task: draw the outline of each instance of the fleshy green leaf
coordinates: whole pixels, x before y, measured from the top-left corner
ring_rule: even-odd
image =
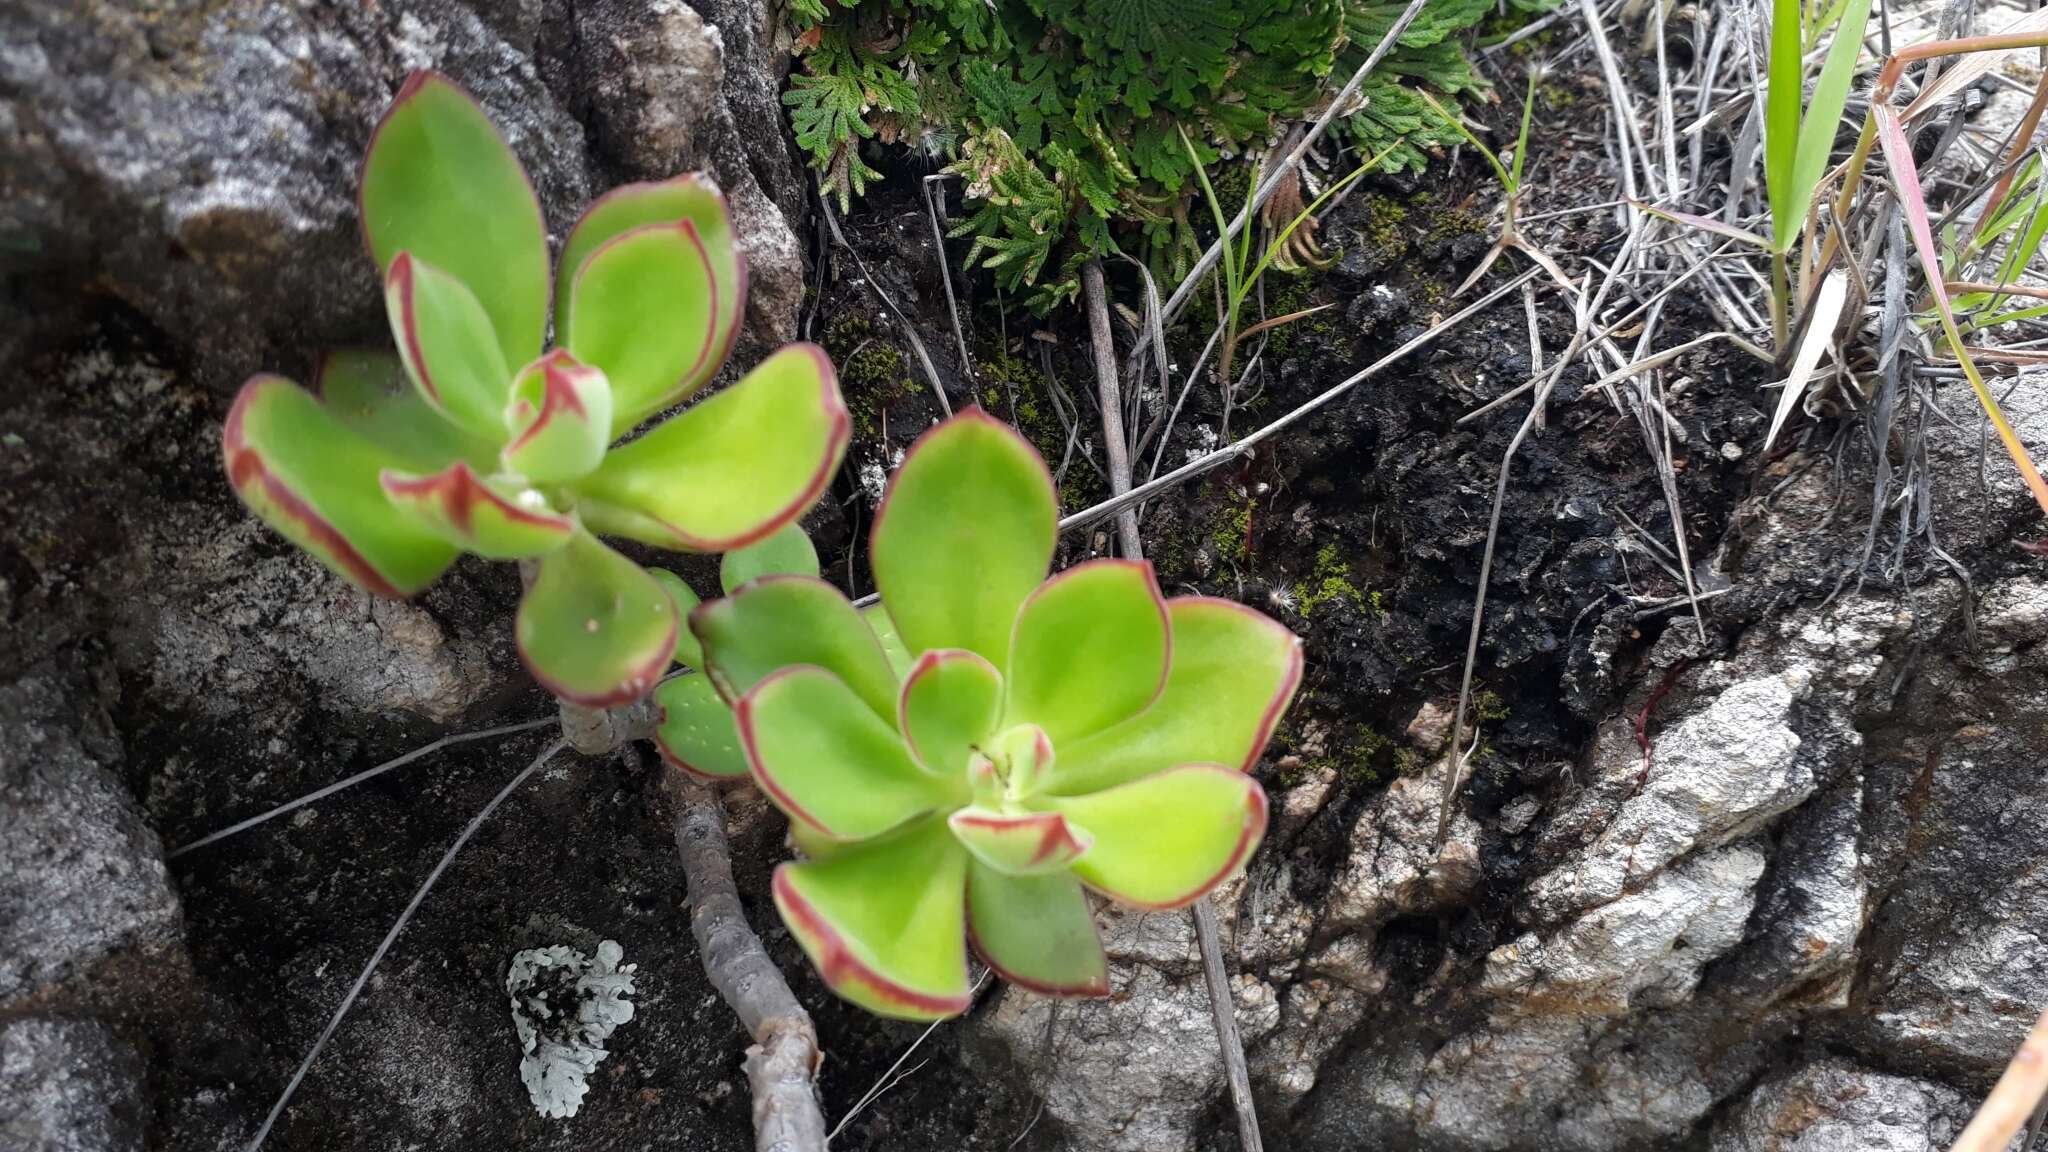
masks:
[[[1044,798],[1040,803],[1093,833],[1096,842],[1073,866],[1072,872],[1092,887],[1124,903],[1149,908],[1175,908],[1194,901],[1234,873],[1257,846],[1267,825],[1267,799],[1256,781],[1236,769],[1212,764],[1178,766],[1120,786],[1082,796]]]
[[[908,675],[912,666],[912,658],[897,632],[885,608],[878,601],[860,609],[861,616],[868,624],[883,648],[893,672],[900,680]]]
[[[539,354],[545,329],[549,290],[547,238],[539,204],[519,162],[478,104],[450,79],[431,72],[415,72],[407,79],[373,134],[361,173],[361,214],[365,240],[382,274],[404,250],[448,273],[475,293],[486,313],[504,364],[524,364]]]
[[[559,347],[523,368],[514,379],[503,420],[512,437],[501,453],[505,467],[541,484],[557,484],[577,479],[594,470],[603,459],[610,437],[612,403],[608,383],[602,372],[579,361]]]
[[[914,755],[927,770],[937,773],[962,772],[974,747],[994,731],[1001,707],[1002,678],[985,659],[966,649],[933,649],[922,654],[903,681],[898,708],[899,726]]]
[[[814,666],[795,666],[772,675],[739,700],[733,711],[756,783],[790,817],[836,839],[859,840],[878,835],[949,801],[949,788],[915,764],[899,735],[832,674]]]
[[[435,410],[473,434],[502,443],[505,435],[504,413],[511,384],[510,371],[490,327],[490,320],[476,296],[459,280],[407,252],[400,252],[391,264],[385,283],[387,310],[402,361],[417,386]]]
[[[839,590],[815,577],[771,575],[749,583],[731,596],[702,605],[692,613],[688,624],[702,646],[706,668],[727,700],[737,700],[774,672],[790,665],[812,665],[831,673],[875,714],[893,726],[897,705],[897,684],[881,646]]]
[[[650,415],[683,400],[708,381],[718,366],[713,359],[714,330],[719,302],[709,256],[693,222],[651,224],[611,239],[590,255],[576,275],[565,305],[573,327],[563,344],[581,360],[602,369],[611,383],[614,401],[611,436],[622,435]]]
[[[951,836],[942,819],[921,820],[889,837],[848,848],[822,859],[780,865],[774,874],[773,895],[784,922],[834,993],[878,1015],[911,1020],[936,1020],[962,1013],[971,1005],[964,942],[967,854]]]
[[[975,948],[1002,978],[1032,991],[1055,996],[1101,996],[1109,992],[1107,962],[1082,886],[1069,873],[1027,877],[1009,876],[971,860],[968,875],[968,929]]]
[[[1061,747],[1050,790],[1065,794],[1089,792],[1127,782],[1174,765],[1193,762],[1222,763],[1248,771],[1256,761],[1298,685],[1301,672],[1300,640],[1284,627],[1250,608],[1226,600],[1185,596],[1166,602],[1172,627],[1171,660],[1165,687],[1150,708],[1115,727]]]
[[[694,225],[710,263],[718,305],[714,319],[710,372],[714,374],[726,359],[740,327],[746,292],[746,263],[744,254],[736,250],[728,205],[708,174],[687,174],[659,183],[637,183],[616,188],[593,203],[572,231],[562,249],[557,282],[556,343],[569,343],[571,321],[566,303],[575,277],[591,254],[608,241],[627,232],[651,224],[689,221]]]
[[[509,560],[540,556],[564,546],[577,528],[574,518],[552,510],[541,495],[532,489],[492,483],[478,477],[468,464],[458,461],[437,473],[421,475],[387,468],[379,478],[392,507],[455,546],[490,559]]]
[[[732,387],[701,402],[609,453],[599,470],[576,484],[586,522],[598,529],[665,547],[701,552],[723,552],[755,543],[797,519],[827,486],[843,455],[850,424],[829,359],[815,344],[791,344],[772,355]]]
[[[1054,576],[1027,599],[1017,617],[1012,640],[1008,680],[1007,723],[1032,722],[1042,726],[1056,747],[1106,729],[1140,712],[1158,696],[1168,668],[1169,628],[1166,605],[1149,562],[1111,559],[1085,563]]]
[[[727,593],[731,593],[748,582],[764,575],[787,574],[817,578],[820,574],[819,560],[810,538],[799,523],[793,521],[768,537],[742,548],[726,552],[721,558],[720,573],[721,585]]]
[[[1008,801],[1018,801],[1036,795],[1043,790],[1056,761],[1054,746],[1042,728],[1025,723],[1005,729],[983,745],[981,751],[993,759],[1003,797]]]
[[[540,558],[538,576],[520,604],[514,629],[522,658],[533,677],[557,697],[595,709],[632,703],[648,693],[672,661],[679,622],[673,602],[661,583],[639,566],[580,530],[560,549]]]
[[[392,352],[363,349],[342,349],[328,352],[321,360],[313,390],[335,418],[391,454],[412,472],[434,472],[461,458],[484,473],[496,467],[497,453],[494,442],[470,434],[438,414],[411,382],[399,358]]]
[[[648,568],[647,572],[657,580],[669,594],[684,625],[678,632],[674,661],[702,671],[704,666],[702,651],[693,633],[687,625],[690,615],[702,600],[692,588],[675,573],[663,568]]]
[[[654,738],[663,759],[698,777],[708,779],[727,779],[745,776],[748,770],[733,712],[702,674],[687,674],[665,681],[656,688],[653,697],[661,709],[661,721]]]
[[[877,586],[909,652],[916,653],[935,648],[965,648],[979,653],[1000,671],[1007,665],[1012,627],[1020,606],[1045,577],[1056,544],[1057,500],[1050,475],[1036,451],[1016,432],[979,408],[968,408],[924,434],[910,450],[890,484],[871,534],[871,561]]]
[[[377,479],[382,468],[402,466],[404,461],[358,434],[304,390],[282,377],[258,374],[243,385],[222,431],[224,463],[233,488],[257,516],[339,575],[370,592],[391,597],[408,596],[425,588],[454,562],[458,550],[392,510]]]
[[[1026,876],[1064,871],[1087,853],[1094,842],[1091,834],[1055,812],[1012,813],[973,805],[953,812],[947,821],[954,834],[980,862],[1007,875]]]

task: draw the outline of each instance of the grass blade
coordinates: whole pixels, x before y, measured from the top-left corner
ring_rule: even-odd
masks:
[[[1791,188],[1794,204],[1808,204],[1823,177],[1853,80],[1871,0],[1850,0],[1844,11],[1797,134]]]
[[[1657,217],[1743,243],[1768,251],[1773,248],[1769,240],[1757,234],[1709,217],[1651,205],[1637,200],[1628,200],[1631,206]]]
[[[1767,453],[1802,397],[1822,353],[1829,345],[1846,298],[1847,275],[1838,268],[1823,279],[1810,313],[1806,332],[1799,346],[1774,413],[1764,447]]]
[[[2015,21],[1992,35],[1950,41],[1968,54],[1953,64],[1924,89],[1900,115],[1902,122],[1911,122],[1957,93],[1973,85],[1994,70],[2001,68],[2016,52],[2042,46],[2043,33],[2048,33],[2048,8],[2041,8]],[[1942,43],[1916,47],[1919,52],[1939,54]],[[1986,42],[2006,45],[1988,50],[1972,47]]]
[[[1919,258],[1946,337],[1983,410],[2043,512],[2048,514],[2048,482],[2044,482],[2026,449],[2010,425],[1968,353],[1958,329],[1946,289],[1915,162],[1895,109],[1881,104],[1874,107],[1872,113],[1877,138],[1891,172],[1896,195],[1905,212],[1910,236]]]
[[[1764,137],[1766,190],[1772,222],[1774,247],[1781,252],[1790,248],[1804,210],[1793,193],[1803,91],[1802,16],[1800,0],[1774,0],[1770,37]]]

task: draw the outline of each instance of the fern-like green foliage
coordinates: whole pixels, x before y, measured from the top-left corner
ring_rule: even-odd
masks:
[[[862,140],[913,144],[964,179],[970,212],[953,234],[974,237],[969,256],[1041,311],[1076,294],[1080,263],[1115,250],[1139,251],[1169,276],[1185,263],[1194,239],[1187,219],[1195,172],[1179,131],[1194,139],[1201,163],[1262,155],[1326,93],[1333,69],[1348,77],[1407,5],[1400,0],[793,0],[802,64],[786,96],[799,142],[843,208],[879,174],[858,155]],[[1459,138],[1413,91],[1426,87],[1450,105],[1483,89],[1465,56],[1460,35],[1494,12],[1496,0],[1431,0],[1367,83],[1339,127],[1366,154],[1384,153],[1382,172],[1423,166],[1430,151]],[[1529,11],[1555,0],[1509,0]]]

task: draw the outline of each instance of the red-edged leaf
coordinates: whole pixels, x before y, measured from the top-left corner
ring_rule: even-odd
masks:
[[[955,836],[979,861],[1007,875],[1024,876],[1061,872],[1085,855],[1093,843],[1093,835],[1056,812],[1015,813],[973,806],[953,812],[947,821]]]
[[[511,560],[541,556],[563,546],[577,528],[574,518],[550,509],[542,495],[534,490],[498,486],[477,476],[468,464],[459,460],[436,474],[419,475],[389,468],[380,474],[382,489],[394,508],[450,543],[488,559]]]
[[[394,257],[386,278],[386,302],[391,326],[405,368],[427,400],[441,414],[474,435],[499,443],[505,438],[504,410],[512,379],[482,305],[470,289],[454,277],[405,251]]]
[[[559,347],[523,368],[514,380],[505,422],[513,437],[502,450],[503,465],[537,483],[552,484],[575,480],[591,472],[602,462],[610,436],[612,401],[604,373],[579,361]]]
[[[564,306],[573,324],[563,346],[607,374],[614,402],[611,435],[621,436],[649,416],[688,398],[710,379],[718,367],[714,347],[721,299],[708,252],[692,221],[646,225],[605,242],[581,265]]]
[[[408,596],[429,586],[454,560],[458,550],[390,509],[378,482],[379,472],[403,461],[350,429],[311,395],[281,376],[257,375],[242,387],[224,425],[222,444],[226,472],[238,495],[257,516],[345,579],[370,592],[391,597]]]
[[[965,769],[972,751],[994,731],[1002,704],[1002,678],[992,665],[977,654],[964,649],[931,649],[920,656],[902,683],[897,713],[899,726],[914,755],[928,771],[954,774]]]
[[[734,705],[734,713],[748,762],[761,789],[787,815],[834,839],[854,841],[876,836],[924,814],[959,802],[965,781],[939,779],[916,765],[893,727],[875,714],[841,680],[813,665],[787,667],[760,682]]]
[[[366,349],[336,349],[322,356],[312,389],[335,418],[398,459],[412,472],[434,472],[461,458],[482,471],[496,467],[496,442],[472,435],[439,414],[411,382],[398,355],[390,351]]]
[[[1185,765],[1085,796],[1045,798],[1033,805],[1061,813],[1095,835],[1094,845],[1072,865],[1074,873],[1090,886],[1126,904],[1148,908],[1178,908],[1206,894],[1237,871],[1258,845],[1267,824],[1267,799],[1257,782],[1236,769],[1219,765]]]
[[[539,204],[516,156],[472,97],[445,77],[431,72],[415,72],[407,79],[373,133],[360,176],[361,218],[365,241],[381,273],[386,273],[400,251],[409,251],[465,284],[482,302],[504,364],[523,364],[540,353],[548,308],[549,283],[546,233]]]
[[[596,709],[629,704],[645,696],[672,662],[680,623],[674,602],[660,582],[636,564],[580,530],[563,547],[540,558],[537,578],[522,599],[515,622],[515,634],[522,659],[535,679],[561,699]]]
[[[1041,994],[1069,997],[1102,996],[1109,992],[1107,962],[1087,899],[1077,879],[1066,873],[1027,877],[1007,875],[976,861],[970,861],[968,885],[968,925],[971,942],[990,966],[1005,980]]]
[[[1006,723],[1032,722],[1044,728],[1056,747],[1103,730],[1140,712],[1159,696],[1169,665],[1170,631],[1168,612],[1149,562],[1107,559],[1088,562],[1060,573],[1036,589],[1019,610],[1012,634],[1007,679]]]

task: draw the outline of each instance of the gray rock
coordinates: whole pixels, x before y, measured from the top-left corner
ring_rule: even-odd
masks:
[[[1877,1072],[1829,1059],[1763,1083],[1713,1128],[1710,1152],[1936,1152],[1948,1148],[1973,1110],[1969,1101],[1949,1087]]]
[[[1440,758],[1426,774],[1396,780],[1361,816],[1352,834],[1348,858],[1328,901],[1326,920],[1331,928],[1369,932],[1396,916],[1457,906],[1472,894],[1480,879],[1477,824],[1462,814],[1453,820],[1449,836],[1439,851],[1435,841],[1442,782],[1449,760]]]
[[[15,1152],[125,1152],[144,1148],[144,1108],[141,1091],[141,1068],[131,1049],[115,1040],[103,1025],[90,1021],[29,1016],[0,1023],[0,1146]]]
[[[177,898],[171,890],[156,834],[144,824],[133,802],[105,765],[118,762],[120,749],[103,716],[92,716],[95,694],[84,677],[47,670],[0,688],[0,840],[0,1004],[66,979],[117,949],[168,946],[179,940],[182,920]]]

